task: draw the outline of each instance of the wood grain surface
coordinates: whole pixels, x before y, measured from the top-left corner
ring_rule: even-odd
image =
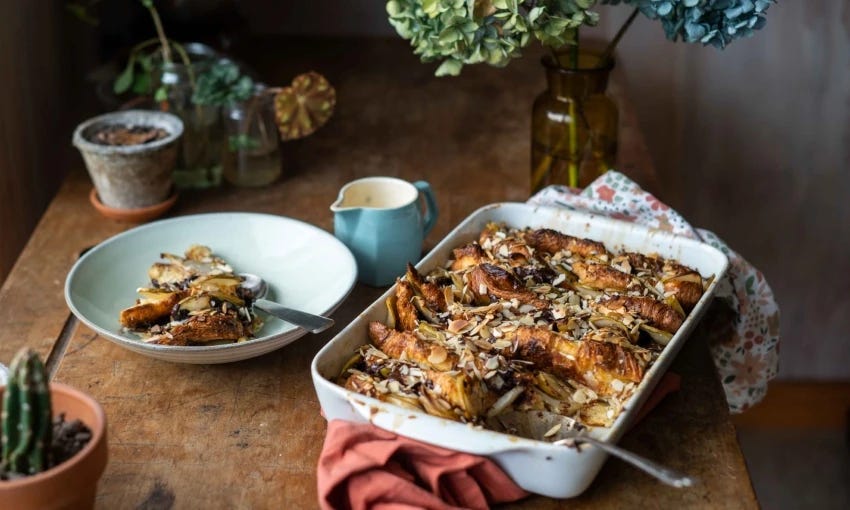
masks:
[[[70,318],[61,293],[65,275],[80,251],[132,226],[100,218],[85,200],[91,183],[80,169],[72,171],[40,223],[0,293],[0,360],[7,362],[18,348],[28,344],[47,357],[57,380],[89,392],[104,405],[109,420],[110,462],[99,487],[97,508],[311,508],[317,506],[315,468],[325,430],[309,374],[309,364],[315,352],[383,290],[358,285],[334,316],[338,325],[319,336],[307,336],[281,350],[244,362],[208,366],[178,365],[154,360],[123,350]],[[338,90],[339,109],[327,127],[309,139],[285,145],[285,177],[263,189],[224,188],[183,193],[171,215],[216,211],[253,211],[286,215],[331,230],[332,218],[328,208],[342,184],[357,177],[382,174],[430,181],[436,192],[441,215],[425,246],[432,246],[470,212],[489,202],[526,200],[528,193],[528,123],[531,98],[544,86],[536,61],[503,69],[472,68],[457,80],[437,80],[401,44],[382,41],[322,41],[290,42],[285,56],[256,49],[282,47],[278,40],[236,50],[271,83],[287,82],[296,72],[314,68],[326,74]],[[683,348],[673,367],[682,377],[682,391],[669,397],[621,442],[624,446],[702,479],[702,485],[685,491],[668,488],[614,459],[608,462],[590,489],[578,499],[561,502],[535,497],[515,506],[531,508],[716,507],[752,508],[757,504],[701,329]],[[621,155],[634,178],[652,188],[654,174],[630,109],[621,97],[624,134]]]

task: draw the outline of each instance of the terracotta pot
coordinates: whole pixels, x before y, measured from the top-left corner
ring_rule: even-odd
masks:
[[[148,207],[165,201],[172,192],[173,184],[172,178],[177,158],[177,144],[183,133],[183,123],[177,116],[164,112],[137,110],[128,110],[105,114],[88,120],[77,127],[73,136],[73,143],[80,151],[101,202],[108,207],[120,209],[136,209]],[[90,141],[96,132],[110,125],[145,126],[160,128],[169,134],[164,138],[142,144],[118,146],[100,144]]]
[[[77,510],[93,508],[97,485],[107,463],[107,447],[106,418],[102,407],[89,396],[75,389],[60,383],[51,383],[51,396],[54,417],[63,412],[67,420],[80,419],[92,430],[92,438],[83,449],[70,459],[59,465],[39,474],[10,481],[0,481],[0,508],[23,510]],[[0,388],[0,398],[4,389]]]

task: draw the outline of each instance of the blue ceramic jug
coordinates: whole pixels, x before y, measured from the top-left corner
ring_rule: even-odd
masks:
[[[341,189],[338,198],[330,208],[334,213],[334,235],[351,250],[357,262],[359,281],[367,285],[382,286],[392,284],[397,277],[405,273],[407,262],[415,263],[420,259],[424,236],[433,228],[438,216],[438,209],[430,185],[424,181],[410,182],[390,177],[369,177],[350,182]],[[420,196],[425,199],[425,211],[420,206]]]

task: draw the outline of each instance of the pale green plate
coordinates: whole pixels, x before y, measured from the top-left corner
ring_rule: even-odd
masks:
[[[134,228],[102,242],[79,259],[68,274],[65,287],[65,297],[70,310],[84,323],[106,338],[132,351],[163,360],[187,363],[224,363],[255,357],[279,348],[304,335],[306,331],[273,317],[261,315],[266,323],[256,337],[246,342],[211,346],[164,346],[144,343],[133,334],[122,332],[118,319],[121,310],[135,303],[137,287],[147,286],[147,270],[162,252],[181,254],[192,244],[206,245],[231,264],[235,272],[254,273],[269,282],[269,298],[289,307],[320,315],[330,315],[349,294],[356,280],[356,263],[350,251],[332,235],[314,226],[285,217],[250,213],[215,213],[167,219]]]

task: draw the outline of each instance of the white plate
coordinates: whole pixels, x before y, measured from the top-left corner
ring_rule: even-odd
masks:
[[[159,221],[131,229],[102,242],[79,259],[68,274],[65,286],[65,298],[70,309],[80,320],[106,338],[132,351],[163,360],[187,363],[226,363],[254,357],[282,347],[304,335],[306,331],[260,312],[265,322],[257,337],[246,342],[211,346],[171,346],[146,344],[130,333],[122,332],[118,319],[120,310],[132,305],[137,297],[136,289],[148,285],[147,270],[162,252],[181,254],[192,244],[206,245],[230,264],[236,272],[254,273],[269,283],[269,298],[289,307],[320,315],[331,314],[351,291],[356,279],[356,263],[350,251],[332,235],[314,226],[285,217],[250,213],[216,213],[181,217]]]
[[[385,299],[396,291],[393,286],[320,350],[314,358],[311,369],[314,386],[326,418],[368,422],[401,435],[446,448],[491,457],[521,487],[528,491],[556,498],[574,497],[589,487],[608,455],[598,448],[586,444],[581,452],[566,447],[481,429],[390,404],[352,392],[332,382],[358,347],[368,342],[367,326],[370,321],[386,319]],[[718,282],[727,269],[728,258],[717,249],[697,241],[625,222],[563,209],[502,202],[483,207],[470,215],[430,252],[417,266],[424,273],[449,259],[452,249],[475,239],[488,222],[502,222],[514,227],[552,228],[568,234],[600,241],[612,252],[626,250],[657,254],[675,259],[698,270],[704,277],[717,276],[641,382],[612,427],[592,429],[591,434],[598,439],[615,443],[632,424],[636,415],[709,305]]]

